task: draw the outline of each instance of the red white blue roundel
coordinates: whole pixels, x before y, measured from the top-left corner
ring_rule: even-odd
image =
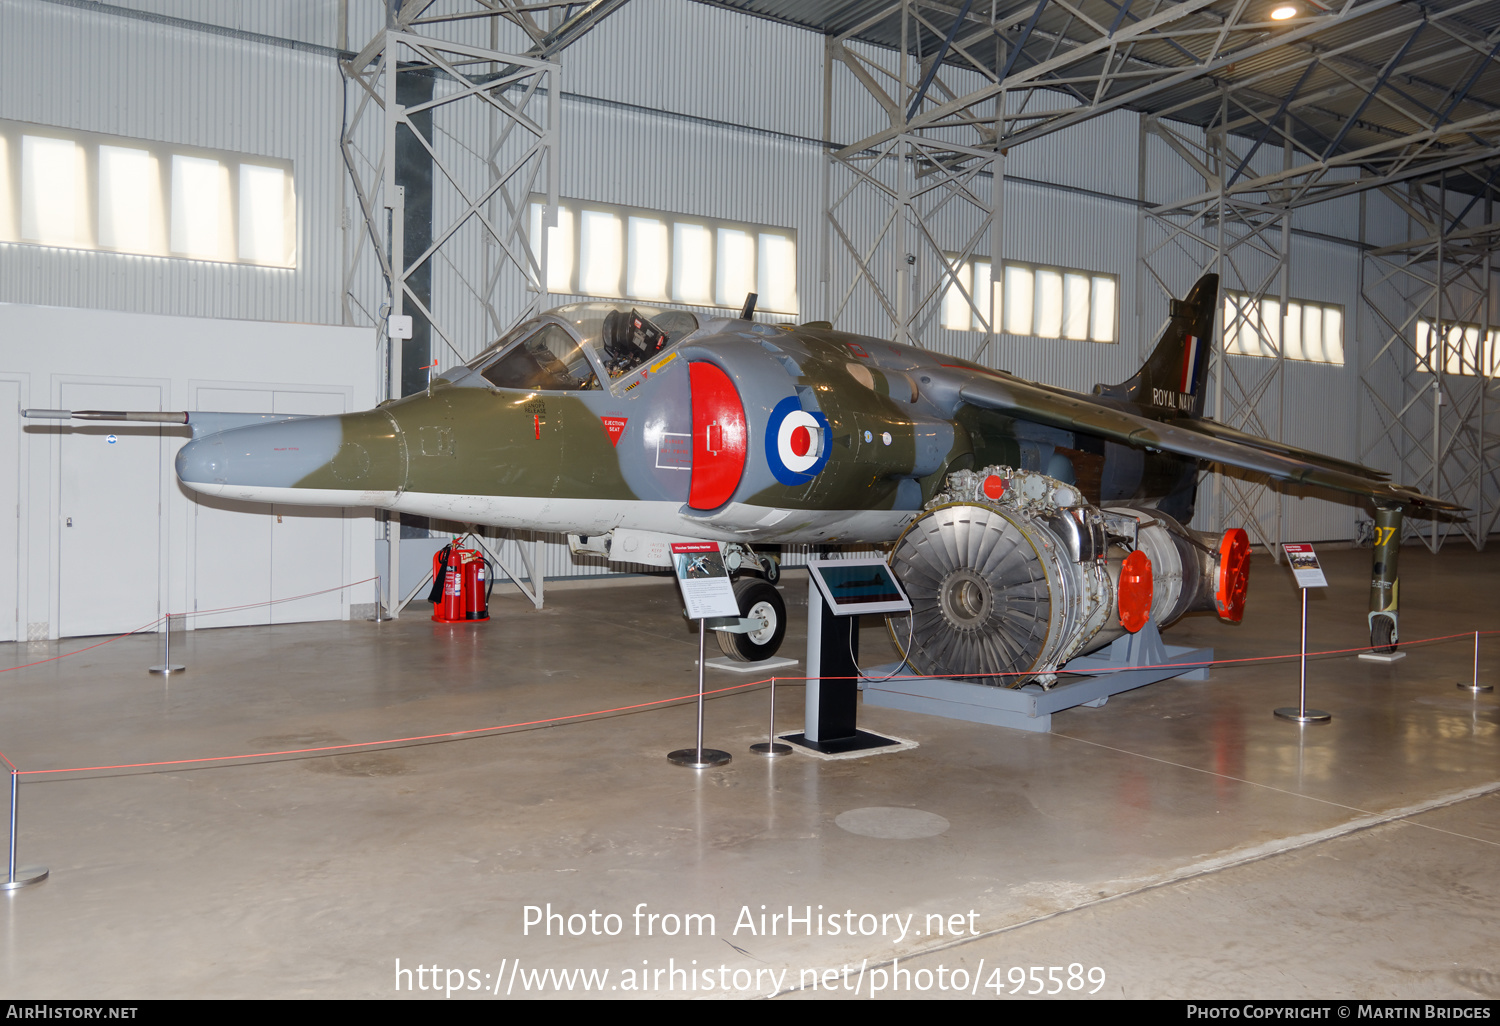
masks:
[[[793,396],[782,399],[773,410],[767,424],[765,443],[767,461],[778,482],[789,487],[805,484],[821,471],[828,461],[829,423],[822,413],[803,411],[797,398]]]

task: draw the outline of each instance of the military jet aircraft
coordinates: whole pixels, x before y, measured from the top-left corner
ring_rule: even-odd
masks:
[[[719,634],[725,652],[747,661],[774,655],[786,628],[770,546],[893,544],[891,561],[914,603],[911,622],[892,625],[892,636],[915,671],[1049,684],[1065,662],[1153,619],[1160,627],[1197,608],[1238,620],[1247,583],[1249,543],[1242,529],[1214,538],[1189,529],[1199,472],[1208,462],[1374,500],[1378,541],[1371,618],[1374,643],[1396,644],[1395,559],[1404,509],[1455,510],[1451,504],[1392,483],[1377,470],[1232,430],[1202,417],[1218,279],[1207,274],[1178,302],[1152,355],[1133,378],[1084,396],[929,351],[835,330],[825,323],[778,325],[753,322],[753,296],[739,318],[601,302],[567,305],[520,325],[474,358],[440,373],[426,390],[356,414],[314,417],[40,411],[34,414],[188,423],[195,436],[177,455],[176,470],[185,487],[212,496],[257,502],[385,509],[463,523],[566,533],[575,552],[668,566],[672,540],[720,541],[742,605],[740,632]]]

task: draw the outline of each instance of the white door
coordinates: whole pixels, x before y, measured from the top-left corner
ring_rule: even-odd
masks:
[[[20,414],[20,382],[12,380],[0,380],[0,642],[15,641],[21,637],[19,621],[19,527],[21,483],[20,478],[20,449],[22,438]]]
[[[271,608],[271,623],[284,623],[344,618],[349,598],[349,590],[339,590],[347,581],[345,551],[345,511],[340,508],[323,508],[288,505],[272,506],[271,541],[271,577],[273,597],[278,600]],[[346,413],[346,398],[343,393],[278,390],[274,393],[273,412],[280,414],[319,415]]]
[[[271,526],[274,519],[268,505],[219,498],[189,491],[193,512],[192,574],[194,593],[193,629],[270,623],[271,575]],[[273,392],[262,388],[197,387],[191,409],[221,412],[272,413]]]
[[[163,438],[160,426],[140,424],[91,424],[76,422],[59,432],[59,541],[58,620],[60,636],[94,635],[132,630],[160,617],[162,584],[161,543]],[[163,393],[162,385],[150,384],[63,382],[59,398],[63,409],[160,411]]]

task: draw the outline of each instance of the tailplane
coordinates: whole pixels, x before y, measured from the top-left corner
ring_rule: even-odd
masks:
[[[1155,349],[1142,367],[1133,377],[1118,385],[1096,385],[1094,393],[1103,397],[1124,400],[1159,410],[1197,418],[1202,416],[1206,397],[1206,381],[1218,291],[1218,275],[1205,273],[1193,287],[1185,299],[1171,301],[1169,322]]]

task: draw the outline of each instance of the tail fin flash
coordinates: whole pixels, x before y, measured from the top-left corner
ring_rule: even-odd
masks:
[[[1143,366],[1133,377],[1116,386],[1096,385],[1095,394],[1109,398],[1121,399],[1160,410],[1196,417],[1202,417],[1206,395],[1205,387],[1218,293],[1218,275],[1206,273],[1193,287],[1185,299],[1171,301],[1169,322],[1158,344]]]

